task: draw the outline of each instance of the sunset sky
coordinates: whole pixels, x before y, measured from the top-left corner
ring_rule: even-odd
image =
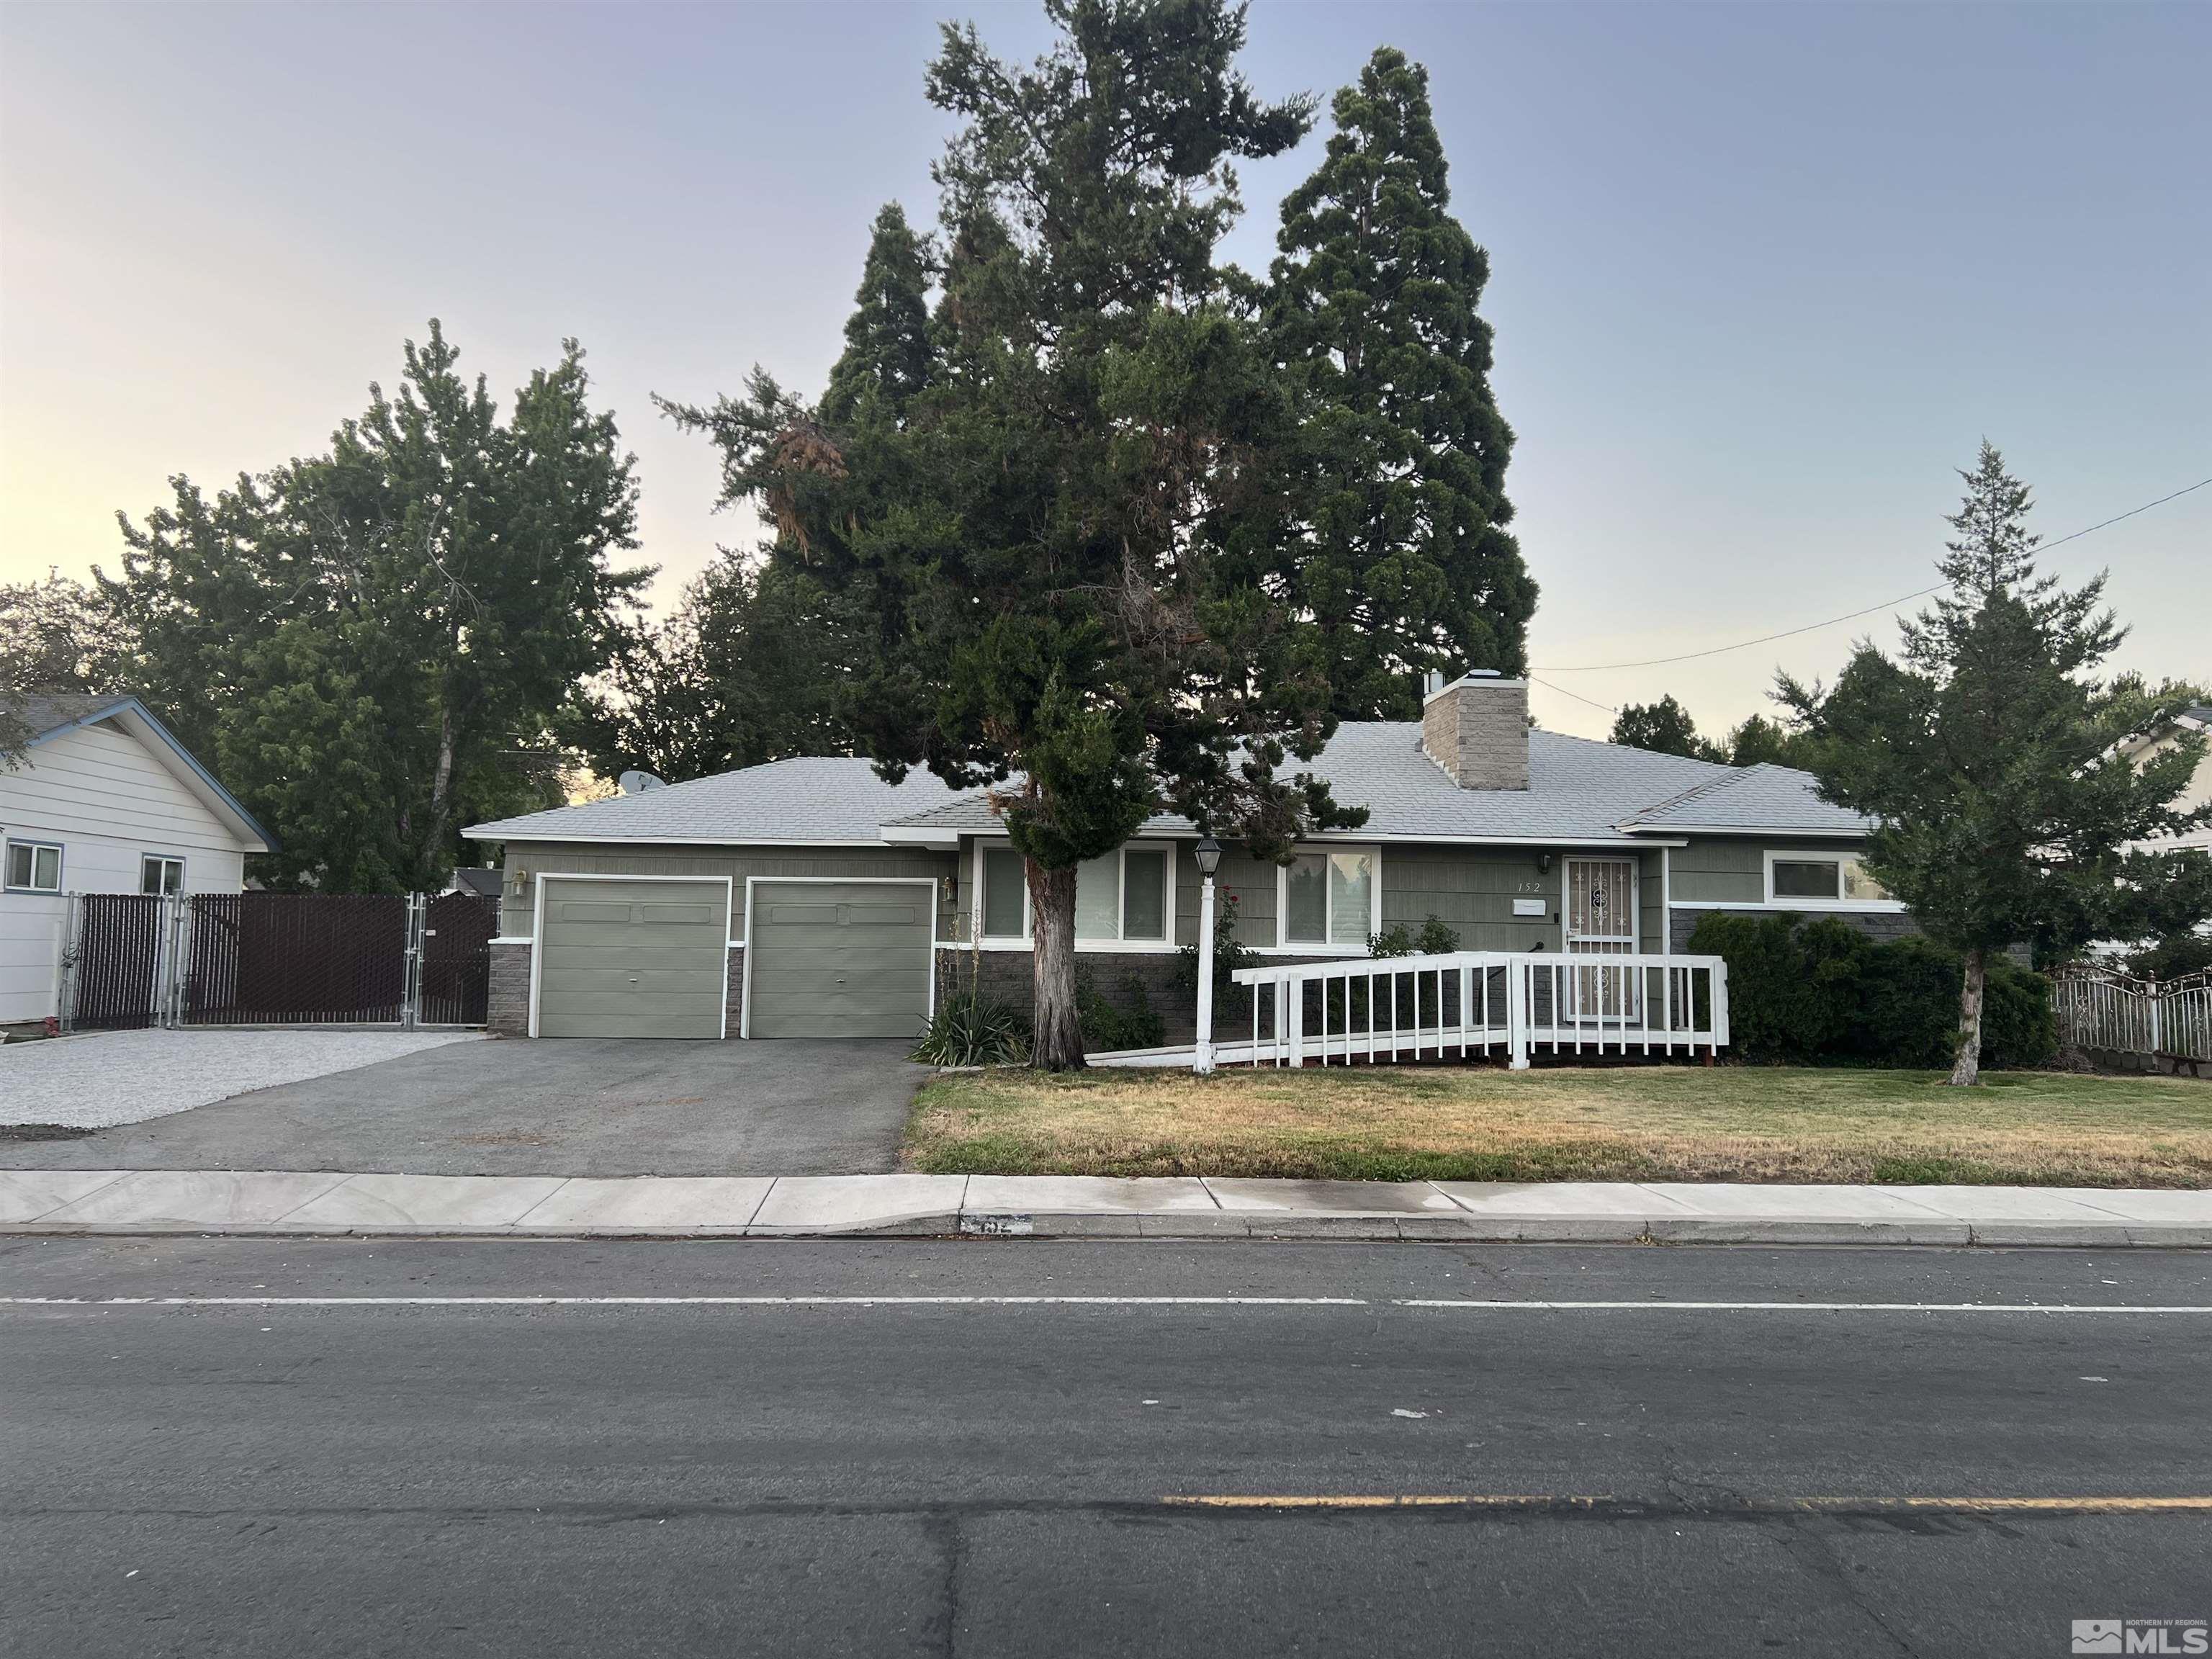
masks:
[[[1542,599],[1534,628],[1534,710],[1554,729],[1601,735],[1610,705],[1674,692],[1711,732],[1759,709],[1776,667],[1832,674],[1856,634],[1894,639],[1886,615],[1695,662],[1589,673],[1585,665],[1682,655],[1877,605],[1928,585],[1963,467],[1986,434],[2038,492],[2037,526],[2054,539],[2212,475],[2212,6],[1355,5],[1256,5],[1245,68],[1263,94],[1332,93],[1386,41],[1427,64],[1460,216],[1491,254],[1498,400],[1520,437],[1507,483]],[[1028,56],[1045,38],[1033,5],[58,5],[0,7],[0,578],[116,562],[115,514],[158,506],[177,471],[211,486],[319,447],[434,316],[504,398],[573,334],[641,462],[644,549],[666,598],[722,544],[750,545],[752,524],[715,513],[713,453],[654,415],[648,394],[708,400],[758,364],[814,391],[836,351],[873,211],[889,198],[933,217],[928,166],[947,128],[921,93],[939,19],[973,16],[1003,52]],[[2131,668],[2212,681],[2212,487],[2054,551],[2051,567],[2074,579],[2109,564]],[[1318,161],[1326,123],[1293,155],[1244,172],[1247,215],[1227,254],[1264,267],[1282,194]]]

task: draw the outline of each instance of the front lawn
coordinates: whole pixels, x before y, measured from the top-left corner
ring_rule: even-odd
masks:
[[[2198,1188],[2212,1186],[2212,1084],[2184,1079],[2107,1078],[2042,1073],[1987,1073],[1982,1089],[1949,1090],[1934,1072],[1679,1066],[1510,1072],[1478,1066],[1227,1071],[1205,1080],[1184,1073],[1100,1069],[1065,1078],[1009,1070],[939,1076],[922,1088],[906,1133],[903,1167],[939,1173],[1188,1175],[1401,1180],[1729,1180],[1808,1182],[1964,1183]]]

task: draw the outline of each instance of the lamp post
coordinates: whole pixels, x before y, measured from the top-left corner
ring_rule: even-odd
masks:
[[[1210,835],[1199,841],[1194,854],[1202,880],[1199,936],[1194,1072],[1200,1075],[1209,1074],[1214,1068],[1212,1033],[1215,900],[1215,878],[1223,849]]]

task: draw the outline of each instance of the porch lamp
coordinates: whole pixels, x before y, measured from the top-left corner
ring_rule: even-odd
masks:
[[[1209,835],[1201,838],[1194,848],[1194,859],[1202,878],[1199,938],[1196,1028],[1194,1069],[1198,1075],[1210,1074],[1214,1068],[1212,1034],[1215,897],[1215,877],[1222,854],[1221,846]]]

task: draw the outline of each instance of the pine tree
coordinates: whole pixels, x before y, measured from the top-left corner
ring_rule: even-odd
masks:
[[[2102,600],[2103,574],[2069,592],[2035,570],[2028,491],[1984,443],[1939,567],[1948,589],[1929,611],[1905,624],[1901,662],[1863,644],[1832,690],[1782,678],[1778,693],[1811,732],[1823,793],[1876,817],[1863,861],[1931,937],[1961,951],[1965,964],[1954,1085],[1978,1081],[1982,1002],[1990,956],[2015,945],[2032,945],[2040,960],[2062,959],[2087,940],[2172,932],[2212,915],[2212,857],[2200,852],[2131,853],[2129,843],[2184,830],[2212,818],[2212,809],[2176,810],[2203,749],[2196,738],[2137,769],[2116,747],[2122,738],[2159,725],[2187,703],[2188,689],[2091,678],[2125,635]]]
[[[1322,634],[1334,711],[1342,718],[1416,718],[1426,670],[1455,677],[1472,666],[1522,672],[1527,627],[1538,596],[1512,534],[1504,480],[1513,438],[1489,387],[1492,331],[1477,311],[1488,274],[1488,257],[1449,212],[1446,159],[1430,110],[1426,70],[1385,46],[1334,100],[1334,131],[1319,168],[1285,200],[1267,314],[1274,346],[1304,423],[1288,488],[1302,525],[1284,575],[1297,603],[1310,612]]]
[[[861,414],[863,404],[874,399],[891,418],[902,418],[908,404],[928,385],[934,364],[928,312],[929,252],[925,242],[910,229],[902,208],[894,202],[881,209],[874,223],[854,311],[845,327],[846,349],[832,369],[820,410],[822,421],[833,427],[848,425]]]
[[[1263,103],[1236,71],[1244,14],[1220,0],[1048,0],[1058,39],[1031,66],[994,59],[973,27],[947,27],[927,80],[930,98],[961,124],[938,166],[945,252],[932,377],[902,423],[830,421],[757,374],[744,398],[675,413],[721,445],[727,497],[765,504],[778,529],[776,556],[814,574],[871,617],[876,646],[855,665],[853,704],[858,742],[890,776],[922,764],[957,787],[984,787],[1026,864],[1034,917],[1035,1064],[1054,1070],[1082,1065],[1073,949],[1077,866],[1117,846],[1164,805],[1272,857],[1301,830],[1357,823],[1316,781],[1280,773],[1287,753],[1310,757],[1331,728],[1317,653],[1292,610],[1241,574],[1269,562],[1281,532],[1279,456],[1294,426],[1261,332],[1213,253],[1239,210],[1232,163],[1287,149],[1309,124],[1304,103]]]

